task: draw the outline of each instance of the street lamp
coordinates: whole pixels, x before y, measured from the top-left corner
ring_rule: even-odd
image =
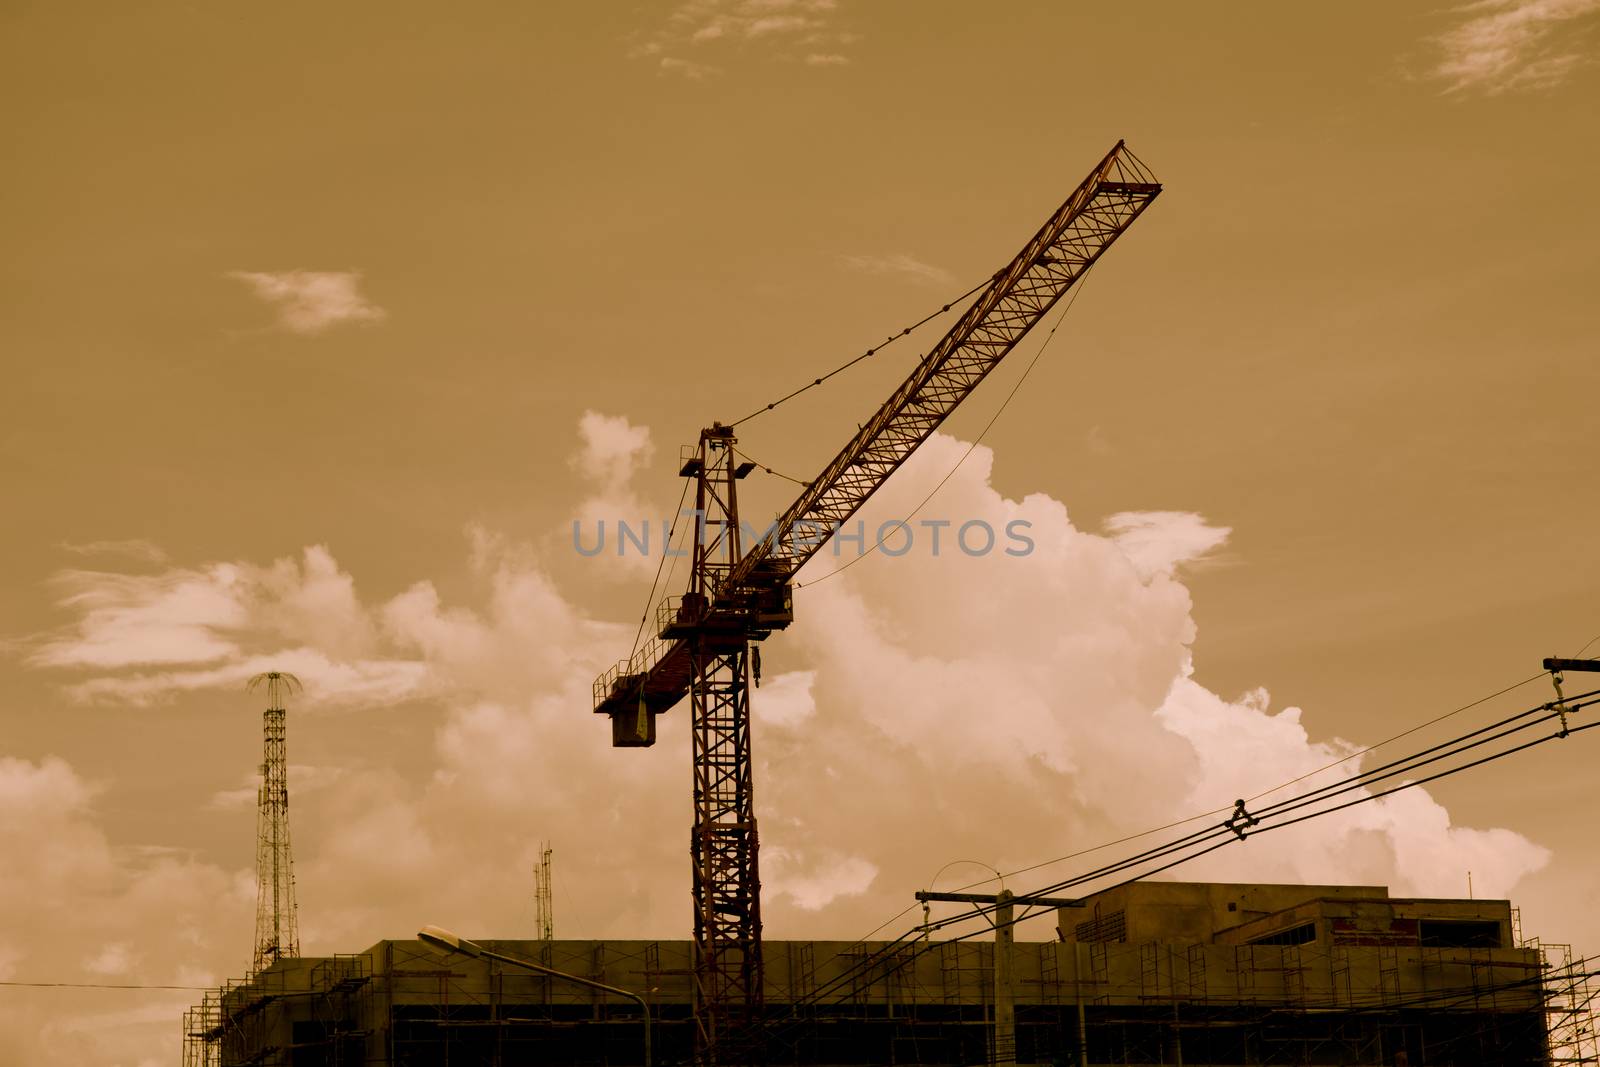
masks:
[[[583,977],[552,969],[530,961],[496,952],[444,929],[429,925],[419,931],[417,936],[422,941],[433,946],[472,957],[480,957],[519,967],[575,983],[626,997],[638,1003],[643,1017],[644,1027],[643,1049],[644,1053],[644,1067],[652,1067],[652,1023],[648,1006],[643,998],[637,994]]]

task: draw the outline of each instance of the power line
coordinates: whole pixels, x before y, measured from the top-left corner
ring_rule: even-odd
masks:
[[[1558,719],[1561,713],[1553,711],[1530,721],[1473,742],[1473,738],[1549,708],[1549,704],[1537,706],[1444,743],[1345,780],[1341,783],[1282,801],[1257,812],[1243,812],[1252,822],[1229,820],[1128,858],[1033,891],[1038,894],[1051,894],[1128,870],[1142,863],[1162,859],[1185,848],[1204,844],[1216,839],[1229,843],[1370,801],[1476,767],[1599,724],[1554,733],[1460,766],[1337,806],[1257,829],[1259,823],[1397,776],[1532,727]],[[1568,714],[1599,702],[1588,698],[1600,695],[1600,689],[1569,698]],[[975,918],[993,909],[982,905],[957,918]],[[1440,749],[1459,746],[1439,755]],[[950,921],[941,921],[938,926],[949,925]],[[1158,872],[1149,870],[1139,877]]]
[[[1548,703],[1536,706],[1410,756],[1373,769],[1339,783],[1331,794],[1326,787],[1282,801],[1259,813],[1244,812],[1252,820],[1248,827],[1237,828],[1233,818],[1216,826],[1194,832],[1131,857],[1035,891],[1039,894],[1053,893],[1126,872],[1140,865],[1176,856],[1171,861],[1116,884],[1121,885],[1162,872],[1263,831],[1253,829],[1262,820],[1277,817],[1319,800],[1326,801],[1343,794],[1470,750],[1528,728],[1562,717],[1556,705]],[[1347,803],[1319,810],[1265,828],[1277,829],[1397,793],[1403,790],[1432,782],[1598,725],[1591,724],[1572,730],[1565,729],[1451,769],[1377,793],[1368,794]],[[934,923],[928,923],[895,939],[882,951],[888,951],[914,933],[923,934],[961,922],[987,916],[996,909],[990,905],[975,907]],[[1565,710],[1570,713],[1600,702],[1588,699],[1600,694],[1600,689],[1568,698]],[[1475,742],[1471,739],[1540,712],[1550,712],[1532,721]],[[1432,721],[1438,721],[1518,687],[1523,681]],[[984,931],[977,931],[954,939],[963,940]],[[1244,801],[1236,801],[1236,810],[1245,810]],[[862,967],[876,961],[863,958]],[[1459,746],[1441,755],[1436,754],[1452,746]],[[1014,923],[1032,916],[1026,913]],[[1404,736],[1420,726],[1396,736]],[[848,980],[848,973],[840,979]]]
[[[1096,892],[1102,892],[1164,871],[1253,836],[1366,803],[1463,772],[1600,725],[1595,723],[1561,730],[1417,780],[1406,781],[1387,790],[1366,794],[1349,802],[1256,829],[1259,823],[1298,808],[1301,797],[1290,798],[1259,815],[1246,812],[1253,821],[1246,828],[1231,820],[1076,877],[1033,891],[1030,895],[1049,894],[1124,872],[1147,862],[1168,861]],[[1553,707],[1545,703],[1457,738],[1348,780],[1332,797],[1468,750],[1561,716],[1555,711],[1493,736],[1462,744],[1483,733]],[[863,954],[854,965],[792,1005],[789,1026],[797,1025],[799,1008],[821,1002],[822,998],[883,961],[910,937],[981,917],[990,917],[996,905],[978,905],[936,922],[925,923],[901,935],[872,953]],[[1568,699],[1566,710],[1568,714],[1600,703],[1588,698],[1600,695],[1600,689]],[[929,942],[893,964],[898,971],[929,950],[933,943]],[[980,930],[950,938],[940,944],[964,941],[989,931]],[[1046,912],[1027,911],[1011,920],[1012,926]],[[1440,749],[1459,744],[1463,746],[1442,755],[1432,755]],[[1305,796],[1327,792],[1326,786]]]
[[[210,991],[213,987],[203,986],[127,983],[43,982],[5,980],[0,982],[0,986],[11,987],[36,988],[155,990],[184,991]]]
[[[1347,756],[1255,794],[1247,800],[1253,801],[1305,780],[1317,774],[1374,751],[1512,691],[1545,675],[1541,672],[1393,735]],[[1024,867],[1005,872],[1000,878],[1010,878],[1091,854],[1227,812],[1232,810],[1226,806],[1194,815]],[[858,940],[862,942],[914,908],[913,904],[886,920]],[[974,888],[996,880],[987,878],[963,885],[962,890]]]

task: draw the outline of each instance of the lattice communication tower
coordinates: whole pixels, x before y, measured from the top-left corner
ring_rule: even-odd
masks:
[[[303,690],[303,685],[294,675],[284,672],[267,672],[249,679],[247,690],[253,692],[265,685],[269,705],[264,712],[264,748],[258,806],[257,881],[258,896],[252,973],[263,971],[279,959],[299,957],[300,951],[288,809],[285,695]]]
[[[540,862],[535,868],[536,898],[536,918],[540,940],[547,941],[553,940],[553,928],[552,885],[551,880],[553,851],[548,841],[541,844]]]

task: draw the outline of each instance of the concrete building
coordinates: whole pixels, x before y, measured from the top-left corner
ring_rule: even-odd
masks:
[[[766,942],[767,1060],[770,1064],[1168,1063],[1173,1064],[1549,1064],[1593,1053],[1592,1034],[1585,1040],[1587,978],[1547,946],[1519,946],[1508,901],[1393,899],[1383,887],[1136,883],[1086,898],[1084,908],[1061,909],[1056,942],[1016,942],[1012,964],[1016,1033],[995,1043],[995,947],[987,938],[960,941]],[[345,956],[286,960],[209,998],[185,1018],[185,1067],[385,1065],[640,1064],[644,1026],[636,1003],[514,967],[398,940]],[[483,941],[499,952],[640,993],[651,1006],[657,1063],[681,1062],[691,1054],[690,944],[679,941]]]

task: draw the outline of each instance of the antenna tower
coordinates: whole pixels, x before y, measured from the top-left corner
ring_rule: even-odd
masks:
[[[548,941],[553,940],[553,920],[551,872],[553,851],[548,842],[543,842],[540,862],[535,869],[536,897],[536,919],[538,926],[540,940]]]
[[[303,684],[291,673],[269,672],[253,676],[246,685],[251,693],[265,685],[269,704],[264,713],[264,751],[258,813],[257,884],[258,895],[252,973],[258,973],[282,958],[297,958],[300,953],[288,811],[285,695],[303,690]]]

